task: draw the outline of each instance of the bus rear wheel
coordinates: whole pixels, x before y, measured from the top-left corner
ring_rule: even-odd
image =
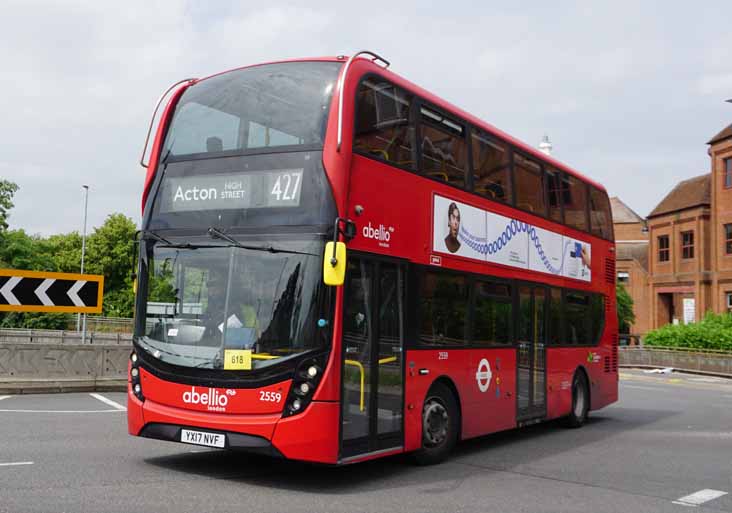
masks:
[[[565,419],[565,426],[571,428],[578,428],[584,425],[587,419],[589,408],[589,387],[584,372],[577,371],[574,377],[572,387],[572,407],[570,413]]]
[[[414,460],[421,465],[429,465],[439,463],[445,460],[455,445],[458,437],[459,415],[456,400],[451,390],[445,385],[441,383],[434,383],[430,389],[425,400],[422,411],[422,447],[414,455]]]

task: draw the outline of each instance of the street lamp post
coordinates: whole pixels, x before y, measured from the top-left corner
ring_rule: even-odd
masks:
[[[82,238],[81,268],[80,274],[84,274],[85,247],[86,243],[87,214],[88,208],[88,199],[89,185],[82,185],[85,192],[84,211],[84,216]],[[86,335],[86,314],[83,315],[83,320],[82,343],[85,343]],[[81,316],[83,314],[77,314],[77,332],[80,330]]]

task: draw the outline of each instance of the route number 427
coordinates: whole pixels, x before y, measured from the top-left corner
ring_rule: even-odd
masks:
[[[276,201],[290,201],[297,200],[299,194],[299,190],[302,173],[300,172],[296,172],[294,173],[285,173],[278,175],[272,189],[271,194],[276,197]]]

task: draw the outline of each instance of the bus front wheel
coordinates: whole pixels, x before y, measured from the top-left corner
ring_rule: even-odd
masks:
[[[445,385],[441,383],[434,383],[430,389],[425,400],[422,411],[422,447],[414,455],[414,460],[421,465],[429,465],[439,463],[445,460],[457,442],[459,422],[459,415],[456,400],[451,390]]]
[[[571,428],[577,428],[583,426],[587,419],[589,408],[589,387],[584,372],[578,370],[575,374],[572,386],[572,407],[570,413],[565,419],[565,426]]]

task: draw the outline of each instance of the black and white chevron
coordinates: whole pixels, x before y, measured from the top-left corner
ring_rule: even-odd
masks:
[[[0,276],[0,305],[25,306],[98,307],[99,282],[82,280],[46,278],[38,278],[15,276]]]

